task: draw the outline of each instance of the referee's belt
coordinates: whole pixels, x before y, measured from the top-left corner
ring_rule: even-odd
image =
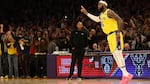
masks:
[[[113,33],[118,32],[120,31],[117,30],[113,31],[107,34],[107,35],[111,35]]]

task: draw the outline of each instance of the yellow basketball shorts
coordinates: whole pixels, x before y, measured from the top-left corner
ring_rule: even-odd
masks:
[[[116,32],[113,33],[107,36],[108,43],[110,50],[111,54],[112,53],[117,49],[117,45]],[[122,32],[120,32],[120,46],[123,51],[124,48],[124,44]]]

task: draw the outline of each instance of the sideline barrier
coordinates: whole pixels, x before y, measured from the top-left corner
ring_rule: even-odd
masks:
[[[87,52],[87,55],[84,57],[83,64],[82,76],[86,78],[98,78],[102,77],[113,78],[117,78],[121,77],[122,74],[120,70],[117,66],[115,61],[113,58],[111,53],[109,52],[101,52],[95,51],[97,52],[90,51],[92,52]],[[148,50],[144,50],[140,51],[127,51],[123,52],[123,55],[126,63],[127,69],[128,71],[134,75],[134,78],[150,78],[150,51]],[[67,77],[69,73],[71,60],[71,56],[69,53],[68,55],[66,54],[63,55],[59,54],[60,55],[54,54],[50,54],[52,55],[47,55],[47,77],[50,78],[54,78]],[[76,78],[77,74],[77,64],[75,67],[74,75]]]

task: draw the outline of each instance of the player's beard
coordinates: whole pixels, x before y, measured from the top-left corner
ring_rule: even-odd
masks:
[[[104,9],[103,5],[99,10],[98,8],[98,12],[101,13]]]

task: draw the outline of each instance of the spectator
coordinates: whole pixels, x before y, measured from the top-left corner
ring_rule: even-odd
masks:
[[[58,44],[57,44],[59,48],[60,51],[64,51],[65,49],[65,51],[69,49],[70,45],[69,43],[69,39],[67,37],[67,32],[66,34],[65,30],[61,30],[60,37],[58,39]]]
[[[30,52],[30,41],[31,43],[30,38],[28,32],[29,31],[26,31],[22,32],[22,35],[18,41],[19,42],[19,46],[17,47],[18,49],[17,48],[19,56],[21,64],[22,70],[22,76],[20,77],[25,78],[30,78],[30,72],[29,74],[30,69],[29,71],[30,67],[29,65],[30,61],[29,63],[30,55],[29,56]]]
[[[7,47],[7,43],[6,45],[7,39],[6,32],[4,32],[1,37],[1,38],[3,42],[4,48],[3,52],[3,56],[1,57],[3,57],[2,61],[3,69],[3,76],[5,76],[5,78],[8,78],[8,69],[9,71],[8,66],[8,60]]]
[[[130,51],[131,49],[129,43],[125,43],[124,46],[124,51]]]
[[[18,56],[16,55],[17,53],[17,42],[16,44],[15,40],[11,39],[8,39],[7,45],[8,51],[8,56],[9,70],[9,76],[7,77],[12,78],[13,76],[13,74],[15,78],[18,78],[19,77],[18,66]],[[14,75],[13,73],[13,68],[14,69]]]
[[[56,40],[57,42],[56,38],[55,38],[51,36],[50,39],[48,46],[48,53],[51,54],[56,50],[57,45],[56,42],[57,44]]]
[[[90,50],[91,49],[93,49],[93,47],[92,47],[94,43],[98,43],[98,38],[96,34],[96,30],[95,29],[91,29],[89,33],[88,42]]]
[[[3,72],[2,61],[2,57],[4,53],[4,44],[1,38],[2,37],[2,33],[0,36],[0,78],[3,78]]]

